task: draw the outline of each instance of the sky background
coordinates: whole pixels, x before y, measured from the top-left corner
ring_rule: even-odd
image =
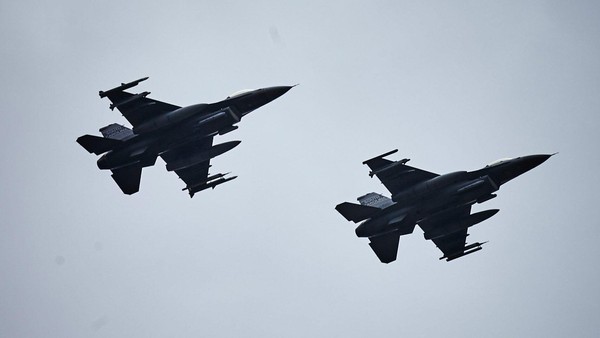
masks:
[[[600,337],[600,207],[599,153],[600,137],[600,5],[595,1],[113,1],[22,1],[0,1],[0,155],[0,337],[354,337],[377,336],[430,337]],[[179,105],[218,101],[239,89],[299,84],[282,97],[245,117],[235,132],[216,138],[215,143],[242,139],[242,145],[212,161],[214,173],[231,171],[240,178],[190,199],[177,176],[166,171],[162,160],[143,171],[140,193],[127,197],[75,140],[113,122],[128,124],[97,92],[146,76],[151,77],[133,91],[152,91],[150,97]],[[360,162],[398,147],[391,159],[411,158],[411,165],[438,173],[477,169],[498,158],[560,152],[542,165],[502,187],[496,199],[474,207],[474,212],[498,207],[498,215],[470,229],[470,241],[491,240],[480,252],[448,263],[438,260],[442,253],[416,229],[412,235],[401,238],[397,262],[381,265],[365,240],[355,237],[353,224],[334,211],[335,205],[372,191],[389,194]]]

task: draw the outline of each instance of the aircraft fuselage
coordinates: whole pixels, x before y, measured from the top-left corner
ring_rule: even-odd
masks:
[[[221,135],[237,129],[236,125],[243,116],[281,96],[291,88],[286,86],[264,88],[248,92],[211,104],[197,104],[176,109],[133,128],[134,136],[124,141],[122,145],[104,154],[97,162],[99,169],[114,169],[137,163],[144,167],[153,165],[158,155],[170,149],[210,136]]]
[[[462,171],[445,174],[417,184],[408,189],[399,192],[392,196],[393,204],[380,210],[377,214],[361,223],[356,229],[357,237],[369,237],[399,229],[401,234],[411,233],[415,223],[453,209],[484,202],[497,196],[493,193],[503,184],[544,162],[551,155],[532,155],[509,160],[496,166],[487,167],[472,172]]]

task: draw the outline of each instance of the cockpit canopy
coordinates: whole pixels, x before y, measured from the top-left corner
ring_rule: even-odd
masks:
[[[485,168],[489,167],[496,166],[500,164],[514,159],[512,158],[503,158],[492,162],[485,166],[487,167]]]
[[[233,93],[226,98],[229,99],[243,95],[250,92],[255,91],[252,89],[244,89]]]

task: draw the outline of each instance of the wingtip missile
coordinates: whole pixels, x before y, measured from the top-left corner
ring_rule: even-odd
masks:
[[[231,173],[232,172],[228,172],[226,173],[220,173],[209,176],[205,179],[198,182],[192,185],[189,185],[183,188],[182,187],[182,191],[189,190],[193,190],[197,187],[202,186],[206,184],[211,181],[221,178]]]
[[[361,163],[366,164],[367,164],[372,161],[380,159],[395,153],[398,152],[398,149],[394,149],[394,150],[388,152],[377,156],[370,159],[366,160]]]
[[[376,170],[371,170],[368,175],[372,178],[373,176],[381,174],[386,172],[395,170],[397,167],[405,165],[410,159],[406,158],[403,159],[398,161],[393,162],[390,164]],[[411,170],[409,171],[413,171],[415,170]]]
[[[477,247],[469,251],[465,251],[464,253],[454,256],[447,257],[445,261],[449,262],[456,259],[473,253],[478,251],[482,250],[482,247]]]
[[[121,85],[106,91],[99,91],[99,95],[102,99],[103,98],[112,93],[118,92],[138,85],[139,83],[144,81],[148,79],[150,77],[145,77],[128,83],[121,83]]]
[[[218,185],[225,183],[232,180],[236,179],[239,176],[231,176],[233,177],[224,178],[214,182],[215,183],[211,183],[213,189]]]
[[[453,260],[470,254],[478,251],[482,249],[482,245],[488,243],[488,241],[484,241],[486,242],[476,242],[469,245],[465,246],[462,252],[454,253],[455,254],[443,255],[445,256],[439,258],[440,260],[444,259],[448,262]]]
[[[217,186],[237,178],[239,176],[235,176],[226,178],[222,177],[228,174],[218,174],[213,176],[212,176],[208,179],[213,179],[213,181],[205,181],[205,182],[195,186],[189,187],[184,188],[183,190],[188,190],[190,197],[193,197],[195,193],[211,188],[213,189]],[[219,178],[220,179],[215,179],[215,178]]]

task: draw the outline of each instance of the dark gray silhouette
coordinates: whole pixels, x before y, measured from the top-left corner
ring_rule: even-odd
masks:
[[[358,198],[359,204],[344,202],[335,207],[347,220],[357,223],[363,221],[356,229],[357,237],[369,237],[371,247],[382,262],[387,263],[396,260],[400,236],[412,233],[416,224],[422,228],[425,239],[432,240],[443,253],[441,259],[452,260],[480,250],[483,243],[476,242],[471,244],[466,243],[467,232],[468,228],[495,215],[500,210],[494,209],[471,214],[471,206],[476,203],[481,203],[496,197],[494,193],[503,184],[543,163],[552,155],[534,155],[496,161],[481,169],[471,172],[461,171],[440,175],[406,165],[409,160],[391,161],[383,158],[398,151],[395,150],[363,162],[371,168],[370,177],[377,176],[392,194],[391,199],[375,193],[370,193]]]
[[[208,188],[213,188],[237,177],[224,178],[226,174],[219,173],[209,176],[210,159],[228,151],[238,145],[242,141],[234,141],[213,145],[213,137],[230,132],[238,128],[237,124],[243,116],[281,96],[289,90],[292,86],[283,86],[241,91],[234,94],[221,101],[208,104],[204,103],[181,107],[148,98],[149,92],[134,94],[123,91],[134,86],[149,78],[147,77],[99,93],[101,98],[108,97],[111,102],[110,109],[117,108],[132,125],[133,129],[117,124],[112,124],[100,129],[103,137],[88,135],[78,137],[77,142],[89,152],[98,155],[105,154],[97,161],[99,169],[111,169],[113,178],[125,194],[133,194],[139,190],[142,168],[154,165],[158,155],[164,160],[168,171],[174,171],[186,184],[186,188],[192,198],[195,193]]]

